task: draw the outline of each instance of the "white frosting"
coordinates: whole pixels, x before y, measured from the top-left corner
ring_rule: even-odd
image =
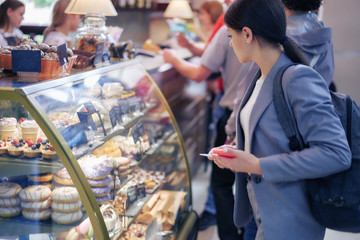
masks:
[[[12,117],[5,117],[1,119],[0,120],[0,125],[4,126],[5,125],[16,125],[17,123],[17,122],[16,118]]]
[[[35,120],[26,120],[21,123],[21,127],[26,128],[33,128],[38,127],[38,125]]]

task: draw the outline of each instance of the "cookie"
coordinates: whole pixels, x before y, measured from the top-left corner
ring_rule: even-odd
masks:
[[[2,182],[4,183],[0,183],[0,198],[12,198],[18,195],[22,189],[20,185],[16,183],[6,182]]]
[[[19,195],[22,201],[32,201],[36,202],[43,201],[49,198],[51,194],[51,189],[48,187],[40,185],[32,185],[34,186],[30,186],[22,190]]]

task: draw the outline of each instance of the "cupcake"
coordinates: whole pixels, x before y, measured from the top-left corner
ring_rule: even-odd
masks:
[[[10,138],[11,139],[17,138],[18,132],[17,126],[17,122],[16,118],[12,117],[5,117],[1,119],[0,120],[0,135],[1,133],[0,139],[5,141]]]
[[[38,124],[34,121],[36,120],[26,120],[22,122],[20,126],[21,130],[22,138],[26,140],[26,139],[30,139],[32,142],[36,142],[37,138],[38,138],[39,128]]]

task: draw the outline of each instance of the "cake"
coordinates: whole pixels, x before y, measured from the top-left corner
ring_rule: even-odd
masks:
[[[0,135],[1,133],[0,139],[5,141],[10,138],[11,139],[17,138],[18,132],[17,126],[17,122],[16,118],[12,117],[5,117],[0,119]]]

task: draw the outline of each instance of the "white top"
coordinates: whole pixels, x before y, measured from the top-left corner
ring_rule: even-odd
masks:
[[[249,137],[250,139],[249,132],[249,126],[250,116],[254,105],[264,82],[264,79],[260,78],[257,81],[253,91],[252,94],[247,102],[242,109],[240,113],[240,121],[244,134],[244,151],[246,152],[250,152],[250,148]]]
[[[13,33],[4,32],[4,30],[2,29],[0,29],[0,46],[8,46],[8,42],[7,42],[6,38],[11,37],[19,38],[23,38],[24,36],[23,32],[19,29],[18,28],[14,28]]]
[[[71,38],[70,37],[66,35],[61,32],[55,31],[51,31],[50,34],[49,32],[43,42],[51,46],[56,45],[54,46],[59,46],[65,43],[68,48],[68,42],[71,42]]]

